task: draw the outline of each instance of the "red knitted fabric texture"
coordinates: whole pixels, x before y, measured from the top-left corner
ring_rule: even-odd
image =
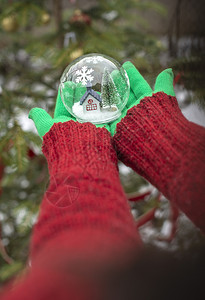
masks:
[[[109,261],[141,248],[141,242],[120,183],[117,167],[117,157],[111,141],[110,133],[104,128],[97,128],[89,123],[80,124],[76,122],[71,121],[64,123],[54,124],[50,131],[44,136],[43,150],[48,162],[50,177],[50,183],[42,202],[38,221],[34,229],[31,244],[31,258],[32,266],[30,274],[12,292],[8,293],[4,299],[8,300],[39,299],[95,299],[93,286],[85,280],[86,276],[81,280],[79,276],[72,273],[73,266],[75,270],[85,262],[89,264],[102,261],[102,265]],[[113,139],[119,158],[126,164],[143,176],[154,185],[169,199],[175,203],[199,227],[205,232],[204,180],[205,176],[205,129],[186,120],[181,113],[175,98],[160,92],[144,99],[141,103],[128,111],[127,115],[117,126],[117,131]]]
[[[175,97],[169,96],[162,92],[158,92],[151,97],[144,98],[139,105],[135,106],[129,110],[126,116],[117,126],[117,130],[114,139],[115,147],[119,157],[124,163],[132,168],[160,190],[166,197],[174,203],[205,233],[205,132],[204,128],[188,121],[182,114],[179,108]]]
[[[50,131],[45,135],[42,149],[47,159],[50,176],[50,183],[42,201],[38,221],[34,228],[31,243],[31,272],[25,282],[21,283],[13,293],[9,294],[7,299],[68,299],[68,295],[73,299],[95,299],[88,296],[84,289],[83,295],[70,285],[70,266],[73,262],[74,270],[85,263],[89,264],[89,268],[96,264],[101,265],[117,260],[141,249],[142,242],[136,229],[130,208],[120,182],[117,165],[117,158],[109,132],[104,128],[97,128],[91,123],[82,124],[72,121],[54,124]],[[65,266],[68,272],[62,271]],[[55,296],[60,288],[58,297]],[[90,288],[88,284],[87,288],[88,292]],[[36,289],[32,293],[35,285]]]
[[[78,252],[83,253],[90,251],[95,252],[91,255],[98,255],[98,248],[101,256],[105,252],[109,252],[108,248],[114,248],[133,245],[140,240],[124,193],[120,183],[117,165],[117,157],[111,142],[111,138],[109,132],[104,128],[96,128],[93,124],[87,123],[82,124],[72,121],[68,121],[70,122],[54,124],[51,130],[44,136],[43,152],[47,158],[50,176],[50,184],[41,205],[40,214],[38,222],[34,229],[32,241],[32,258],[45,247],[47,248],[60,247],[59,251],[65,248],[75,254]]]

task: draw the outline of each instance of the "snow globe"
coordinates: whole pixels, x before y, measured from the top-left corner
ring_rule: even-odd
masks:
[[[61,98],[64,105],[70,114],[74,116],[79,122],[90,122],[96,124],[107,123],[111,122],[119,117],[128,100],[130,88],[128,76],[125,70],[117,61],[112,58],[101,54],[94,53],[82,56],[72,62],[64,71],[60,80],[60,88]]]

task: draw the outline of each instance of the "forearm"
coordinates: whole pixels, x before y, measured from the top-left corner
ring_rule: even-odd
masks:
[[[115,147],[118,153],[119,158],[126,164],[131,167],[137,172],[158,188],[168,199],[172,201],[199,227],[205,232],[205,196],[204,192],[205,168],[205,129],[186,120],[182,114],[179,108],[175,97],[168,96],[160,91],[151,97],[146,97],[139,105],[135,106],[129,110],[126,117],[118,124],[116,133],[114,137]]]
[[[111,136],[105,128],[96,128],[93,124],[87,123],[82,124],[72,121],[68,122],[55,124],[44,137],[42,150],[47,159],[50,177],[50,183],[40,207],[40,213],[31,238],[31,267],[25,279],[18,283],[16,287],[5,293],[4,299],[10,300],[15,299],[56,299],[63,300],[69,297],[80,300],[93,299],[99,299],[94,296],[97,284],[94,280],[97,274],[113,263],[119,264],[123,260],[127,259],[129,255],[141,249],[141,242],[124,193],[120,183],[117,165],[117,158],[116,153],[111,143]]]
[[[88,251],[97,253],[97,248],[105,247],[107,252],[113,252],[120,247],[132,246],[141,243],[135,228],[134,222],[124,193],[120,183],[117,167],[117,157],[111,142],[110,136],[106,129],[98,128],[91,124],[87,123],[81,124],[71,121],[57,124],[52,127],[49,133],[45,135],[43,145],[43,150],[48,162],[50,177],[50,184],[44,196],[41,206],[40,213],[32,238],[32,259],[39,253],[44,253],[49,249],[55,248],[62,252],[69,251],[70,255],[75,255],[82,254]]]

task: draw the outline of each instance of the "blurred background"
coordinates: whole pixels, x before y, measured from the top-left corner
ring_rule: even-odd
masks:
[[[42,107],[52,115],[54,108],[60,77],[64,69],[71,61],[84,54],[96,52],[111,56],[121,63],[130,59],[152,86],[158,73],[168,67],[172,67],[175,75],[174,81],[177,98],[184,115],[195,123],[205,126],[205,87],[204,83],[205,63],[205,6],[203,0],[160,0],[156,1],[136,0],[45,0],[28,1],[0,0],[0,288],[17,274],[21,273],[27,262],[29,241],[32,227],[36,220],[40,203],[49,180],[45,158],[41,152],[41,143],[32,121],[27,119],[29,110],[34,107]],[[205,242],[204,238],[198,229],[182,214],[177,212],[163,196],[158,202],[158,194],[149,183],[119,162],[120,177],[128,198],[141,201],[131,201],[130,205],[143,239],[147,245],[165,249],[177,256],[182,256],[191,251],[196,255],[198,250]]]

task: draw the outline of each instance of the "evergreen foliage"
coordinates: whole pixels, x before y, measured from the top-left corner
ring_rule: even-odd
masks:
[[[119,95],[113,80],[109,73],[108,69],[106,67],[104,70],[102,81],[102,90],[101,95],[103,103],[103,106],[107,106],[111,107],[113,105],[117,104],[119,101],[120,96]]]
[[[81,55],[93,52],[101,53],[112,57],[121,63],[128,59],[132,61],[144,75],[153,77],[160,69],[159,55],[164,49],[161,42],[149,32],[148,21],[141,16],[141,12],[148,11],[154,11],[159,17],[166,12],[161,5],[154,1],[139,0],[115,1],[106,0],[88,1],[81,1],[78,8],[82,6],[83,12],[86,16],[81,22],[77,21],[76,12],[77,4],[60,0],[47,1],[43,0],[15,0],[11,1],[1,0],[0,5],[0,146],[0,242],[0,285],[9,280],[18,272],[24,269],[28,256],[28,247],[32,227],[36,220],[41,199],[49,181],[45,158],[41,153],[41,141],[36,133],[32,121],[27,121],[28,111],[34,107],[42,107],[52,114],[55,104],[60,76],[67,65],[74,59]],[[122,179],[124,186],[129,186],[128,192],[138,192],[141,187],[147,184],[136,174],[130,173]],[[12,263],[8,264],[3,253],[2,244],[12,259]],[[110,90],[114,89],[113,82],[109,77],[108,89],[102,93],[110,94]],[[112,97],[110,101],[114,102],[118,99]]]
[[[54,108],[60,76],[67,65],[74,59],[81,55],[92,52],[98,52],[112,57],[121,62],[128,58],[137,61],[137,52],[144,51],[144,66],[149,65],[149,71],[157,66],[149,53],[159,53],[162,49],[155,38],[149,34],[146,34],[145,21],[138,18],[141,29],[137,26],[133,26],[133,22],[136,18],[134,11],[140,15],[141,10],[154,10],[163,13],[160,5],[147,1],[136,1],[132,0],[122,1],[99,0],[87,6],[82,12],[88,16],[82,23],[75,21],[77,4],[59,0],[41,1],[14,0],[12,1],[0,1],[0,24],[0,91],[1,95],[0,104],[0,188],[1,192],[0,207],[1,240],[8,254],[12,259],[14,264],[13,268],[6,262],[1,254],[3,250],[0,246],[0,282],[8,280],[18,271],[24,267],[28,254],[28,245],[32,227],[36,219],[40,202],[49,180],[45,159],[41,153],[41,140],[36,134],[32,121],[27,121],[28,111],[34,107],[42,107],[52,114]],[[84,2],[77,6],[83,9]]]

